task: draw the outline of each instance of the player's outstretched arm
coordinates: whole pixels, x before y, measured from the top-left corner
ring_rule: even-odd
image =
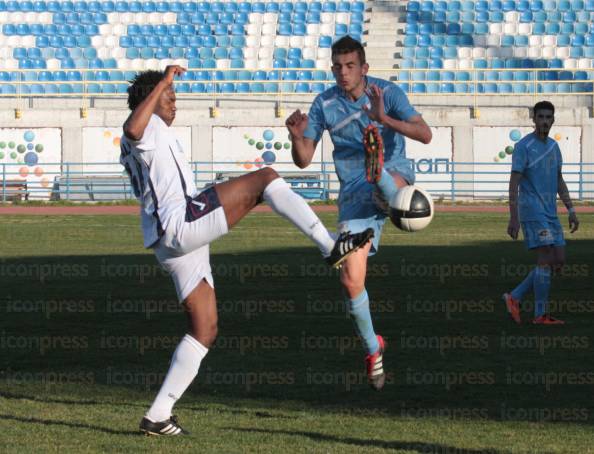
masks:
[[[317,143],[311,139],[304,137],[304,133],[307,127],[308,123],[307,115],[296,109],[287,119],[285,124],[289,131],[292,143],[292,157],[295,164],[302,169],[308,166],[311,162]]]
[[[159,83],[151,92],[138,106],[130,115],[123,126],[124,134],[130,139],[136,141],[140,140],[143,136],[145,130],[163,92],[171,87],[175,76],[183,74],[186,70],[180,66],[176,65],[166,66],[164,78]]]
[[[511,173],[509,185],[509,203],[510,219],[508,224],[507,233],[512,239],[516,240],[518,237],[520,226],[518,208],[518,190],[520,181],[522,177],[522,174],[518,172],[512,171]]]
[[[573,233],[578,230],[579,222],[569,194],[569,191],[561,173],[559,171],[558,182],[558,194],[568,211],[570,232]]]
[[[432,139],[432,133],[429,127],[424,120],[421,115],[415,115],[405,121],[394,119],[384,112],[383,90],[372,83],[366,92],[370,101],[370,107],[364,106],[363,109],[370,119],[392,129],[398,133],[403,135],[413,140],[418,141],[424,144],[429,144]]]

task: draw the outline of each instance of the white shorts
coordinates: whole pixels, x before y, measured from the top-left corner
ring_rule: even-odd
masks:
[[[210,286],[214,288],[214,284],[209,259],[209,244],[216,239],[228,232],[227,220],[222,206],[213,203],[208,206],[202,212],[196,213],[196,207],[192,207],[193,214],[187,214],[177,219],[170,219],[166,231],[154,248],[155,255],[163,268],[172,275],[179,301],[183,302],[198,285],[202,279],[206,279]],[[199,200],[200,195],[193,199]]]

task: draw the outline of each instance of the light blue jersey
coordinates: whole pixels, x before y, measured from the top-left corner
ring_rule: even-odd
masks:
[[[512,160],[512,171],[521,173],[522,177],[519,186],[519,217],[521,222],[536,221],[553,221],[557,219],[557,208],[556,204],[558,188],[558,176],[561,171],[562,163],[562,156],[557,142],[549,137],[544,141],[540,140],[534,132],[526,136],[515,145]]]
[[[369,97],[364,93],[357,101],[350,100],[342,88],[335,86],[316,96],[308,115],[308,126],[303,136],[318,142],[325,130],[329,131],[334,147],[333,156],[335,167],[340,183],[339,206],[339,221],[385,216],[376,206],[373,200],[374,185],[367,182],[365,175],[365,153],[363,145],[363,131],[372,122],[361,107],[370,105]],[[410,183],[414,183],[414,168],[406,158],[404,137],[391,129],[376,124],[383,138],[384,148],[384,167],[389,170],[397,170]],[[397,85],[385,80],[367,76],[367,85],[374,84],[383,90],[384,110],[389,116],[398,120],[406,121],[419,113],[410,104],[406,95]]]

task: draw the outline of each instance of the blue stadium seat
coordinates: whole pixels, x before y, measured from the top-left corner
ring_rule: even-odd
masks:
[[[264,84],[260,82],[256,82],[251,84],[250,85],[250,92],[253,93],[264,93]]]
[[[446,42],[446,37],[442,35],[434,35],[432,36],[431,37],[431,46],[436,48],[440,47],[444,47]]]
[[[546,94],[552,93],[556,93],[557,91],[557,83],[544,83],[542,84],[538,84],[538,85],[537,89],[539,93],[548,93]]]
[[[480,84],[479,85],[479,92],[489,94],[497,93],[497,85],[494,83],[482,83]]]
[[[532,34],[535,35],[544,35],[545,33],[546,27],[544,23],[534,23],[532,29]]]
[[[505,0],[502,5],[502,9],[504,12],[515,11],[516,9],[516,5],[514,0]]]
[[[263,84],[263,88],[265,92],[270,93],[276,93],[280,92],[280,88],[279,84],[275,82],[273,82],[269,83]],[[286,86],[284,87],[292,88],[292,86],[288,84],[283,84]],[[290,89],[286,91],[292,91],[292,89]]]
[[[425,81],[426,79],[426,73],[423,71],[416,71],[411,73],[411,80],[419,82],[420,81]]]
[[[562,46],[569,46],[571,42],[571,38],[569,34],[561,34],[557,36],[557,46],[561,47]]]
[[[571,5],[569,1],[565,0],[559,0],[559,1],[557,4],[557,9],[562,12],[570,11],[571,9]]]
[[[414,83],[412,87],[412,92],[416,94],[421,94],[426,93],[426,87],[424,83]]]
[[[416,46],[417,42],[417,36],[415,35],[406,35],[404,38],[404,44],[405,48],[413,48]]]
[[[426,80],[431,81],[439,81],[441,80],[440,73],[437,71],[428,71],[426,74]]]
[[[574,23],[572,22],[566,22],[561,24],[561,33],[563,34],[567,34],[569,35],[574,33]]]
[[[447,82],[445,83],[441,83],[439,89],[440,92],[443,93],[448,93],[448,94],[456,92],[455,91],[455,84]]]

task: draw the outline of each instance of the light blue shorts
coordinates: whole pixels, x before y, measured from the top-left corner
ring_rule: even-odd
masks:
[[[565,242],[563,233],[563,229],[558,219],[554,221],[546,220],[521,222],[525,244],[528,249],[533,249],[545,246],[564,246]]]
[[[375,255],[379,248],[379,244],[382,230],[386,217],[375,216],[373,217],[358,219],[352,219],[339,222],[337,229],[339,233],[349,231],[352,233],[359,233],[371,227],[374,231],[374,236],[372,240],[372,246],[368,255],[371,256]]]

